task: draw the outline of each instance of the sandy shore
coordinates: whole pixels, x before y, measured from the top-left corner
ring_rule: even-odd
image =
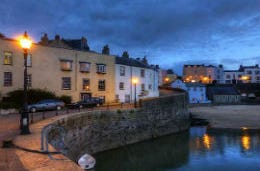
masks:
[[[240,129],[244,128],[253,129],[259,129],[260,131],[260,105],[229,105],[227,106],[216,106],[198,107],[194,107],[190,108],[190,112],[197,118],[205,119],[209,121],[210,123],[210,127],[215,128],[219,128]]]

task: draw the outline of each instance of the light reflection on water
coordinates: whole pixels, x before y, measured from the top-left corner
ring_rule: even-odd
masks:
[[[227,170],[235,171],[239,170],[258,171],[260,170],[260,136],[259,132],[253,133],[248,133],[247,131],[239,132],[228,132],[224,130],[220,131],[207,131],[205,127],[193,127],[187,132],[167,136],[154,140],[138,143],[117,149],[104,152],[94,155],[97,160],[95,171],[165,171],[171,171],[175,170],[182,171],[200,171],[207,170],[211,171],[218,170]]]

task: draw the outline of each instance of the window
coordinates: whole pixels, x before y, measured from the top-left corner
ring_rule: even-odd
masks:
[[[90,69],[91,63],[87,62],[79,62],[80,68],[80,72],[90,72]]]
[[[140,75],[141,77],[145,77],[145,70],[143,69],[140,70]]]
[[[130,103],[130,95],[125,95],[125,103]]]
[[[6,65],[12,65],[13,63],[13,59],[12,61],[13,56],[12,58],[13,55],[12,52],[9,52],[5,51],[4,54],[4,59],[3,64]]]
[[[257,71],[256,69],[255,74],[260,74],[260,71],[258,69]]]
[[[125,67],[124,66],[120,66],[120,76],[125,76]]]
[[[28,54],[27,59],[27,67],[32,67],[32,54]]]
[[[203,88],[201,86],[200,91],[203,92]]]
[[[32,76],[33,75],[29,74],[27,76],[27,87],[32,87]]]
[[[12,86],[12,72],[4,72],[4,86],[7,87]]]
[[[226,78],[229,79],[232,77],[228,74],[227,76],[226,74]]]
[[[141,91],[145,91],[145,84],[141,84]]]
[[[249,70],[248,69],[247,74],[252,74],[252,72],[253,71]]]
[[[198,88],[194,87],[193,90],[196,91],[197,89]]]
[[[98,90],[101,91],[105,91],[105,80],[99,80],[98,85]]]
[[[124,83],[122,82],[119,83],[119,88],[120,90],[124,90]]]
[[[89,91],[90,89],[90,80],[88,79],[83,79],[82,82],[82,89],[86,91]]]
[[[260,80],[260,76],[256,76],[256,80]]]
[[[148,86],[149,90],[152,90],[152,84],[148,84],[150,85]]]
[[[72,71],[72,62],[74,61],[70,60],[60,60],[60,66],[62,71]]]
[[[106,65],[104,64],[97,64],[97,73],[102,73],[102,74],[106,73]]]
[[[65,90],[70,90],[71,88],[71,77],[62,77],[62,89]]]

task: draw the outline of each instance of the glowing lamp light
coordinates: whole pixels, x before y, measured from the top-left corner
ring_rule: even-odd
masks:
[[[133,78],[132,81],[133,84],[137,84],[138,83],[138,79],[137,78]]]
[[[32,42],[27,34],[27,32],[25,32],[23,36],[20,40],[20,44],[23,49],[30,49],[32,44]]]
[[[244,80],[248,80],[250,78],[247,76],[242,76],[241,79]]]
[[[195,83],[197,81],[195,80],[191,80],[191,82]]]
[[[167,78],[166,76],[165,81],[168,82],[169,80],[168,76]]]

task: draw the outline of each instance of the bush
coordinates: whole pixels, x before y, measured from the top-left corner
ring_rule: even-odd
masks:
[[[70,104],[72,100],[71,96],[63,95],[58,98],[58,99],[62,101],[66,104]]]
[[[29,104],[35,103],[37,102],[44,99],[57,99],[56,95],[52,92],[46,91],[47,90],[37,89],[30,89],[27,91],[28,103]],[[3,99],[3,102],[11,105],[12,103],[12,107],[16,108],[20,108],[23,104],[24,99],[23,96],[23,90],[17,90],[10,92],[6,95],[8,95],[8,98]]]

